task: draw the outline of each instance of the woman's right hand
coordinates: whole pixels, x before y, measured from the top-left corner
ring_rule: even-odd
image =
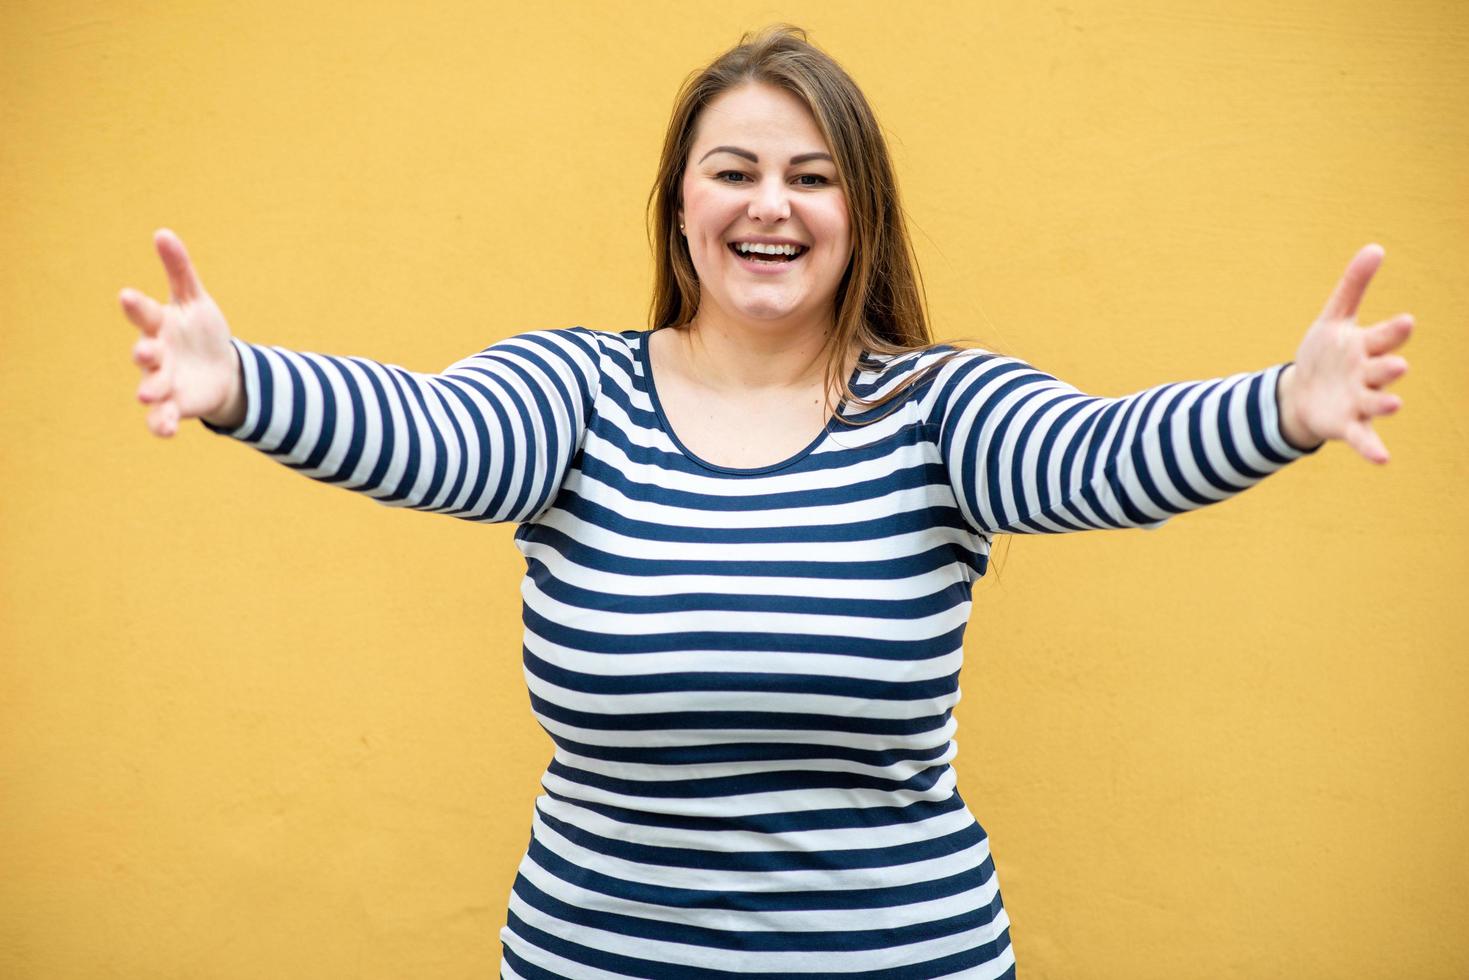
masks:
[[[242,372],[227,323],[214,301],[204,290],[180,239],[167,228],[156,231],[153,239],[168,276],[171,300],[166,306],[136,290],[125,287],[118,296],[124,312],[143,334],[133,347],[133,361],[145,372],[136,392],[139,402],[152,406],[147,415],[148,428],[155,436],[170,437],[176,433],[181,420],[198,417],[222,427],[235,428],[244,422],[245,406]]]

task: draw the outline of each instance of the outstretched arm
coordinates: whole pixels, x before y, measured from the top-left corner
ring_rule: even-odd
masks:
[[[1354,259],[1332,299],[1301,345],[1297,361],[1218,379],[1164,384],[1119,399],[1090,396],[1018,359],[975,350],[940,370],[929,411],[952,488],[968,524],[984,533],[1056,533],[1097,528],[1158,528],[1174,515],[1221,501],[1250,487],[1293,460],[1318,450],[1326,438],[1346,438],[1368,458],[1385,462],[1386,454],[1367,423],[1373,416],[1395,411],[1401,401],[1375,390],[1406,371],[1404,360],[1381,356],[1404,341],[1412,319],[1401,316],[1364,331],[1349,325],[1362,292],[1382,253],[1370,245]]]
[[[168,274],[174,300],[165,306],[131,289],[119,295],[125,312],[143,334],[134,349],[134,359],[145,372],[137,397],[151,407],[147,425],[157,436],[173,436],[181,419],[197,418],[212,431],[236,438],[312,478],[363,493],[386,505],[428,510],[476,521],[525,521],[551,502],[579,446],[600,385],[600,345],[593,332],[580,328],[538,331],[511,336],[433,376],[365,359],[300,352],[253,344],[231,337],[222,315],[204,290],[177,236],[163,229],[154,238]]]

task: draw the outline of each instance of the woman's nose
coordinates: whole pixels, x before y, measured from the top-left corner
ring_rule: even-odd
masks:
[[[789,200],[785,186],[779,179],[761,181],[756,188],[749,206],[748,214],[751,219],[767,222],[777,222],[787,219],[790,214]]]

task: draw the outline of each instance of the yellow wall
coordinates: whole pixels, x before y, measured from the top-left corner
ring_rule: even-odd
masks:
[[[518,557],[504,528],[397,510],[309,481],[191,423],[171,442],[147,435],[117,291],[126,284],[166,297],[151,232],[175,229],[240,337],[436,370],[512,332],[577,324],[616,330],[644,324],[650,269],[642,211],[672,97],[685,75],[750,29],[780,19],[804,25],[864,86],[891,136],[940,334],[979,336],[1099,395],[1287,361],[1354,251],[1375,240],[1388,254],[1361,312],[1366,323],[1409,309],[1418,316],[1401,414],[1377,423],[1394,459],[1378,469],[1337,443],[1243,495],[1162,529],[1011,540],[976,593],[957,758],[963,793],[992,836],[1024,978],[1469,977],[1469,660],[1464,499],[1469,235],[1469,15],[1460,3],[1269,2],[865,3],[595,5],[346,3],[9,2],[0,5],[0,478],[0,976],[8,978],[488,978],[549,741],[531,719],[519,666]]]

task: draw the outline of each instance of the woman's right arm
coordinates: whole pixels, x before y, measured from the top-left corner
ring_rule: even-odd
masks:
[[[339,357],[253,344],[231,337],[221,314],[202,288],[177,237],[163,229],[154,238],[169,277],[174,300],[166,307],[129,289],[119,296],[125,312],[144,334],[134,349],[134,359],[145,372],[138,399],[152,405],[147,422],[155,435],[172,436],[180,419],[197,417],[209,430],[238,439],[312,478],[361,492],[384,504],[440,512],[475,521],[525,521],[549,506],[580,444],[600,383],[600,346],[594,333],[581,327],[519,334],[459,361],[435,376],[355,357]]]

